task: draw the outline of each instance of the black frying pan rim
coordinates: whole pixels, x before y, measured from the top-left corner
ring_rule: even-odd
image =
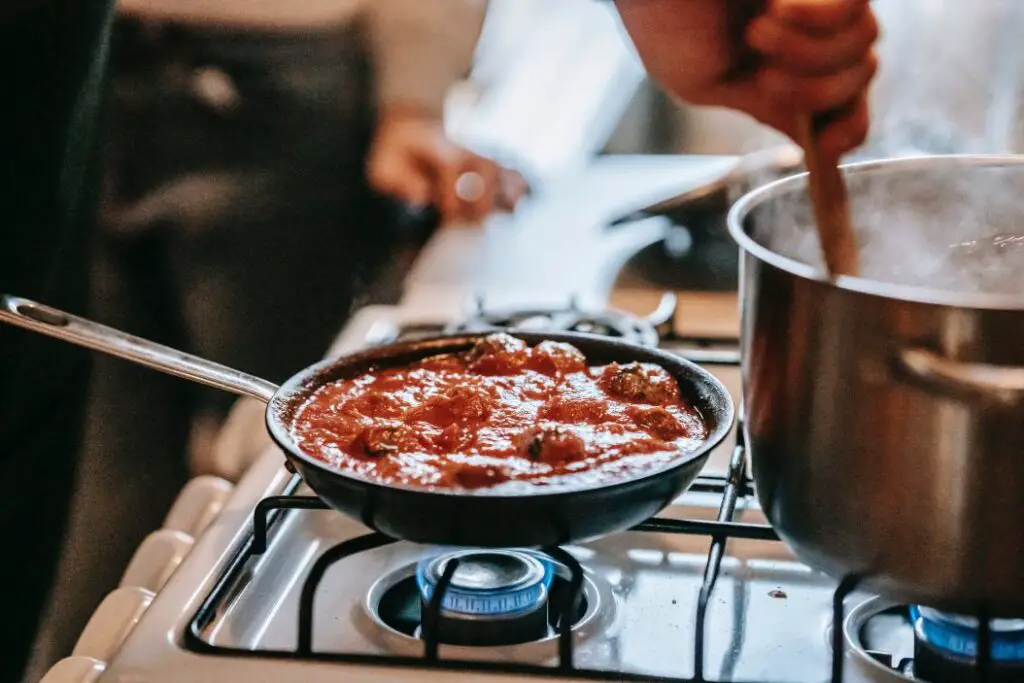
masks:
[[[269,434],[289,458],[294,458],[328,476],[338,477],[368,488],[426,495],[507,501],[540,498],[549,500],[595,490],[610,490],[637,484],[645,480],[666,476],[709,456],[731,431],[735,420],[735,407],[730,393],[718,378],[692,361],[662,350],[593,334],[570,332],[551,333],[508,331],[507,333],[532,345],[548,340],[571,343],[575,340],[636,352],[638,356],[660,356],[666,363],[680,365],[707,386],[701,387],[693,378],[684,378],[668,367],[663,366],[676,380],[683,392],[705,421],[716,418],[716,424],[698,448],[678,453],[679,459],[644,474],[608,484],[593,486],[563,487],[533,492],[493,494],[429,488],[419,486],[386,484],[361,476],[341,471],[303,451],[292,438],[284,414],[301,406],[314,386],[323,385],[323,376],[349,368],[369,369],[368,361],[399,360],[407,356],[411,359],[468,349],[475,341],[495,332],[485,332],[446,334],[370,347],[357,352],[323,360],[302,370],[283,383],[267,405],[266,423]],[[715,398],[701,398],[700,388]],[[720,409],[707,406],[715,402],[721,403]],[[343,371],[326,381],[343,376]]]

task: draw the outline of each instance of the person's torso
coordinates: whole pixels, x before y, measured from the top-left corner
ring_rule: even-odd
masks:
[[[0,82],[5,90],[0,106],[6,124],[0,132],[0,210],[3,216],[4,247],[0,249],[0,292],[30,298],[79,314],[85,314],[91,218],[95,188],[93,170],[95,136],[104,77],[110,11],[109,0],[5,0],[0,3]],[[0,462],[34,436],[33,431],[68,394],[70,378],[80,380],[88,369],[86,352],[0,323]]]

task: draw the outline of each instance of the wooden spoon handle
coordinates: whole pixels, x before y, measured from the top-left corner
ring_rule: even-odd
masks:
[[[809,189],[822,249],[829,273],[834,278],[840,275],[859,275],[859,249],[852,226],[845,183],[838,166],[838,159],[821,153],[814,130],[814,123],[810,115],[801,115],[798,121],[799,144],[804,148],[805,161],[809,174]]]

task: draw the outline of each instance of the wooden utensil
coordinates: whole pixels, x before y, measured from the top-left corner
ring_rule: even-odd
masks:
[[[833,279],[841,275],[857,276],[859,272],[859,249],[852,226],[845,183],[838,167],[838,159],[822,153],[819,146],[813,120],[809,114],[799,117],[799,143],[804,149],[805,161],[809,174],[809,189],[820,241],[829,274]]]

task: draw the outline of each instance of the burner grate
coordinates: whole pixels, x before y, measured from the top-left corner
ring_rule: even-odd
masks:
[[[659,338],[656,328],[646,320],[612,312],[588,313],[578,311],[532,310],[504,313],[497,313],[475,316],[459,324],[450,327],[445,331],[453,333],[467,332],[471,333],[503,330],[518,331],[537,331],[578,332],[618,338],[650,346],[656,346]]]
[[[705,475],[697,479],[689,490],[721,497],[715,521],[651,518],[630,530],[638,532],[708,536],[711,540],[704,564],[693,632],[694,644],[693,678],[668,678],[574,667],[571,617],[582,593],[584,572],[573,556],[562,548],[544,548],[545,553],[568,569],[572,580],[564,603],[555,607],[561,610],[557,667],[502,662],[449,660],[438,657],[437,623],[440,606],[458,562],[450,562],[421,618],[424,632],[423,656],[375,655],[317,652],[313,650],[313,618],[317,588],[328,569],[342,559],[396,541],[382,533],[372,533],[345,541],[325,551],[315,562],[300,592],[298,642],[294,650],[253,650],[209,644],[201,634],[215,621],[256,559],[267,551],[269,536],[285,515],[296,511],[329,509],[324,502],[315,497],[293,495],[302,481],[294,476],[283,495],[264,498],[254,507],[252,535],[244,542],[190,622],[182,643],[191,651],[212,656],[324,661],[355,666],[383,666],[551,677],[570,675],[575,679],[610,681],[663,681],[667,683],[704,683],[708,608],[720,575],[727,542],[731,539],[780,541],[771,526],[733,522],[740,502],[754,495],[748,471],[742,425],[736,426],[736,444],[725,476]],[[843,683],[845,601],[867,577],[851,576],[842,579],[833,596],[832,660],[831,683]],[[983,683],[988,680],[989,662],[987,643],[991,640],[990,623],[981,618],[976,681]],[[712,352],[709,358],[691,358],[697,362],[738,365],[738,354]]]
[[[656,311],[646,318],[617,310],[585,311],[575,300],[564,308],[488,310],[479,298],[474,313],[461,322],[445,327],[447,333],[472,333],[504,330],[521,331],[576,332],[612,337],[649,346],[657,346],[662,336],[670,332],[676,303],[674,295],[669,293],[664,296]]]
[[[552,559],[569,570],[571,578],[565,601],[560,605],[558,663],[557,667],[491,662],[475,662],[439,659],[439,643],[435,635],[441,604],[458,562],[449,562],[422,617],[424,628],[424,649],[422,657],[382,656],[317,652],[313,650],[313,613],[317,588],[329,568],[346,557],[395,542],[393,538],[376,532],[347,540],[325,551],[314,564],[302,588],[299,611],[298,645],[294,651],[257,651],[211,645],[203,640],[200,634],[213,618],[234,580],[245,571],[248,562],[266,551],[271,530],[282,514],[292,510],[323,510],[329,507],[317,497],[291,495],[273,496],[261,500],[254,509],[253,534],[195,615],[185,637],[185,645],[195,651],[210,655],[284,658],[382,666],[411,666],[548,676],[572,674],[575,678],[594,680],[639,681],[661,680],[673,683],[696,683],[704,681],[705,639],[708,606],[718,578],[727,541],[732,538],[779,541],[770,526],[732,522],[739,501],[752,494],[742,437],[738,436],[727,476],[701,476],[690,489],[694,491],[719,494],[722,498],[716,521],[652,518],[629,530],[639,532],[693,534],[711,537],[698,604],[695,628],[694,677],[690,679],[663,678],[576,668],[573,657],[572,618],[582,594],[584,572],[578,561],[564,549],[556,547],[542,549]],[[296,477],[291,488],[293,492],[299,483]]]
[[[843,666],[845,647],[844,642],[845,634],[843,626],[846,620],[846,598],[872,576],[865,574],[849,574],[842,579],[834,594],[833,605],[831,641],[832,649],[832,672],[831,683],[844,683],[844,671]],[[993,670],[991,644],[992,636],[992,625],[986,608],[983,604],[979,609],[977,615],[978,624],[976,656],[973,662],[965,661],[958,662],[958,667],[961,671],[961,675],[968,675],[974,683],[986,683],[997,679],[992,675]],[[879,659],[885,665],[892,669],[892,663]],[[897,668],[904,669],[904,663],[897,663]],[[940,683],[937,678],[934,683]],[[951,676],[956,672],[950,671]]]
[[[739,501],[753,494],[752,485],[748,475],[741,428],[737,427],[737,441],[726,476],[710,475],[698,477],[690,491],[721,495],[716,521],[651,518],[630,530],[638,532],[690,534],[711,537],[700,590],[695,623],[694,679],[660,678],[628,673],[575,668],[573,654],[572,617],[582,593],[584,572],[578,561],[567,551],[558,547],[542,549],[546,554],[569,570],[571,579],[559,621],[558,666],[554,667],[499,662],[447,660],[438,658],[439,644],[430,625],[436,625],[442,601],[457,563],[450,563],[437,586],[422,618],[424,626],[424,648],[422,657],[368,655],[315,652],[313,648],[313,612],[317,587],[330,566],[354,554],[395,542],[392,538],[380,533],[372,533],[342,542],[326,551],[315,562],[302,588],[300,600],[298,645],[294,651],[250,650],[208,644],[201,636],[251,561],[266,551],[271,530],[287,512],[297,510],[323,510],[329,507],[317,497],[292,495],[302,481],[296,476],[284,495],[268,497],[259,502],[254,510],[252,535],[239,551],[226,571],[197,612],[185,634],[185,646],[194,651],[211,655],[327,661],[357,665],[396,666],[547,676],[566,675],[569,671],[576,679],[631,681],[663,680],[667,683],[698,683],[704,681],[705,637],[708,606],[718,578],[727,541],[731,538],[778,541],[777,534],[768,526],[733,522]],[[739,364],[738,356],[730,355],[697,360],[718,364]],[[658,328],[648,319],[654,345],[658,343]],[[674,310],[675,299],[663,302],[659,309]],[[642,320],[628,315],[629,320]]]
[[[753,493],[746,468],[745,448],[740,435],[726,477],[703,476],[694,483],[691,490],[722,495],[716,521],[652,518],[629,530],[639,532],[691,534],[711,537],[698,598],[694,638],[694,677],[689,679],[662,678],[575,668],[573,656],[572,618],[582,594],[584,572],[578,561],[564,549],[553,547],[542,550],[570,571],[570,587],[559,612],[558,667],[439,659],[436,634],[441,602],[459,562],[450,561],[423,615],[424,645],[423,657],[381,656],[314,652],[313,647],[313,615],[317,588],[328,569],[344,558],[395,542],[391,537],[375,532],[341,542],[324,552],[314,564],[302,588],[298,618],[298,642],[295,651],[258,651],[212,646],[199,637],[229,589],[230,582],[244,571],[249,560],[265,553],[271,528],[286,510],[325,510],[329,507],[317,497],[290,495],[267,497],[256,505],[253,517],[253,534],[193,619],[184,641],[191,650],[207,654],[231,656],[250,656],[338,662],[357,665],[412,666],[547,676],[572,673],[574,678],[596,680],[641,681],[659,680],[668,683],[704,683],[708,607],[718,579],[728,539],[780,541],[770,526],[732,522],[739,502]],[[833,596],[833,625],[845,623],[845,601],[867,577],[852,574],[841,581]],[[976,680],[985,683],[990,666],[987,645],[991,638],[989,622],[981,618],[979,633],[979,655],[976,665]],[[833,654],[830,683],[843,683],[843,628],[831,629]]]

